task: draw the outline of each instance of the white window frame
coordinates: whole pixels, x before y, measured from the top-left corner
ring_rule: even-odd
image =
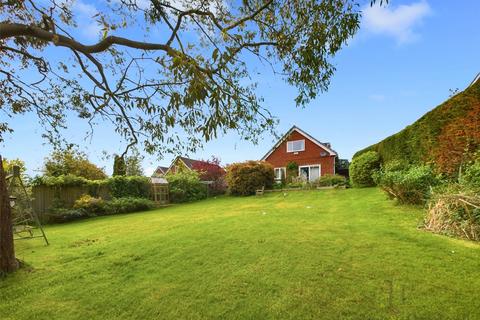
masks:
[[[301,139],[297,140],[287,141],[286,148],[287,146],[287,153],[291,153],[300,152],[305,150],[305,139]],[[303,147],[304,148],[297,150],[293,150],[293,144],[296,142],[300,142],[301,140]],[[290,145],[290,149],[289,147]]]
[[[308,168],[308,173],[309,171],[308,177],[308,181],[310,182],[314,180],[311,180],[310,169],[312,167],[318,167],[319,169],[319,179],[322,175],[322,171],[321,164],[313,164],[311,165],[307,165],[299,166],[298,169],[298,176],[301,176],[301,168]]]
[[[280,178],[277,178],[277,170],[282,170],[283,172],[284,177],[286,177],[286,167],[276,167],[278,168],[274,168],[275,180],[276,181],[278,182],[281,181],[281,175]]]

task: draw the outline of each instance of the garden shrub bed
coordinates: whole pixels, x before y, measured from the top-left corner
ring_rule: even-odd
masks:
[[[47,222],[52,223],[62,223],[92,217],[118,214],[145,211],[155,208],[155,203],[150,200],[142,198],[125,197],[121,198],[114,198],[110,200],[105,200],[101,198],[96,198],[89,195],[84,195],[75,202],[73,208],[53,208],[47,216]]]

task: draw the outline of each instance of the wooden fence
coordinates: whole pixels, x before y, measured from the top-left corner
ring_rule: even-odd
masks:
[[[100,186],[93,189],[87,186],[65,186],[61,187],[43,186],[35,186],[32,188],[33,200],[33,209],[42,221],[46,221],[45,216],[55,207],[68,208],[72,208],[76,200],[86,194],[109,201],[111,197],[110,191],[108,186]],[[161,205],[169,204],[169,191],[168,184],[152,184],[152,200]]]
[[[32,190],[33,198],[33,209],[42,221],[44,217],[53,207],[60,207],[69,208],[73,207],[75,201],[79,199],[82,195],[87,194],[107,200],[111,198],[109,191],[107,186],[98,188],[93,195],[91,188],[83,186],[69,186],[61,187],[39,186],[34,186]]]

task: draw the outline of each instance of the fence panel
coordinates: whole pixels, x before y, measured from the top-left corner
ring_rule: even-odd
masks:
[[[54,207],[60,205],[65,208],[71,208],[74,204],[82,195],[87,194],[109,200],[110,198],[108,187],[101,187],[93,194],[89,188],[84,186],[69,186],[61,187],[39,186],[34,186],[32,190],[33,198],[33,208],[41,220]]]

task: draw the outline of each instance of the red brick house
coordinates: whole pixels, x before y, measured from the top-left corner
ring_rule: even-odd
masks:
[[[278,181],[282,179],[282,174],[285,178],[287,173],[286,167],[292,161],[298,165],[298,175],[309,181],[313,181],[327,174],[335,174],[335,159],[338,155],[331,147],[329,143],[322,143],[304,131],[294,125],[273,147],[261,160],[268,162],[274,167],[275,173],[275,179]]]

